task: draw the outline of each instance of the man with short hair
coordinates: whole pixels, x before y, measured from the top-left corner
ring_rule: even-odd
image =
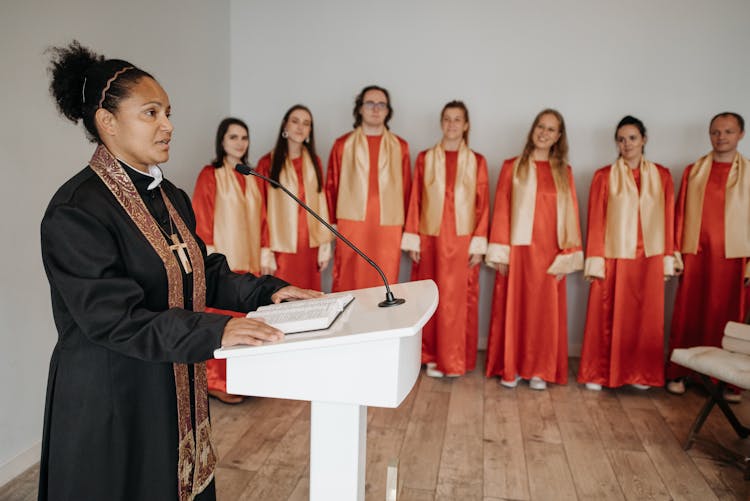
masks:
[[[340,231],[382,268],[389,282],[395,283],[398,279],[401,254],[400,246],[410,185],[410,160],[407,142],[389,131],[388,124],[393,112],[387,89],[373,85],[364,88],[356,98],[353,112],[355,129],[337,139],[332,148],[328,164],[326,188],[330,215]],[[339,242],[335,250],[332,288],[333,292],[377,286],[382,282],[376,271],[350,248]]]
[[[670,340],[670,349],[698,346],[720,346],[725,324],[729,321],[743,321],[750,307],[750,261],[750,161],[737,151],[738,143],[744,136],[744,120],[738,113],[724,112],[715,116],[710,122],[709,133],[713,150],[690,166],[684,171],[676,209],[675,232],[678,265],[684,265],[675,303]],[[670,362],[667,368],[668,390],[679,395],[685,392],[684,378],[690,371]],[[724,397],[729,401],[739,401],[740,394],[730,390]]]

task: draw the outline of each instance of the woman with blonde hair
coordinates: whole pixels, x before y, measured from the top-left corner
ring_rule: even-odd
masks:
[[[528,134],[525,148],[520,156],[504,161],[498,181],[486,263],[497,270],[493,298],[486,367],[486,376],[499,375],[503,386],[515,387],[520,379],[528,379],[532,389],[544,390],[547,382],[566,384],[568,369],[566,295],[566,275],[583,268],[583,259],[577,200],[571,167],[567,164],[568,145],[563,117],[557,110],[545,109],[537,115]]]
[[[441,113],[442,139],[436,146],[420,153],[417,157],[401,248],[407,251],[413,261],[411,280],[434,279],[443,297],[435,314],[422,330],[422,362],[427,364],[427,375],[434,377],[463,375],[475,368],[477,348],[479,277],[479,266],[486,251],[489,210],[489,200],[487,166],[483,156],[469,149],[468,140],[470,123],[468,109],[462,101],[451,101],[445,105]]]

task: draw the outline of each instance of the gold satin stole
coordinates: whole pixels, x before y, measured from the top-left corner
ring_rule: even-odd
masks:
[[[245,190],[243,191],[233,169],[224,166],[214,169],[216,184],[213,230],[214,234],[214,246],[216,251],[225,255],[230,269],[248,271],[256,274],[260,272],[261,226],[261,210],[262,204],[261,195],[254,178],[248,175],[245,179]]]
[[[727,181],[725,195],[725,258],[731,258],[750,257],[750,161],[738,153],[732,162]],[[681,253],[692,254],[697,253],[702,219],[702,214],[705,192],[713,161],[713,154],[709,153],[694,164],[687,179],[688,184],[686,196],[685,211],[682,242],[680,247]]]
[[[364,221],[367,205],[370,163],[368,141],[362,129],[358,126],[347,138],[344,144],[337,200],[336,218],[358,221]],[[404,225],[404,201],[402,171],[402,156],[401,145],[397,137],[386,129],[382,136],[378,158],[378,179],[380,214],[380,225]]]
[[[622,258],[631,259],[635,258],[638,238],[638,227],[639,213],[643,235],[645,255],[648,257],[665,253],[665,204],[662,180],[656,165],[642,157],[639,168],[640,172],[640,193],[630,168],[621,157],[611,167],[608,180],[609,189],[606,216],[605,243],[604,258]]]
[[[511,245],[531,245],[534,218],[537,184],[536,164],[531,159],[521,166],[519,157],[514,161],[513,168],[512,193],[511,200]],[[560,250],[581,247],[581,237],[577,221],[578,215],[576,211],[571,190],[575,188],[570,183],[567,169],[557,169],[552,166],[551,171],[557,194],[557,218],[556,225],[558,244]]]
[[[295,253],[297,249],[298,212],[299,208],[298,204],[280,189],[269,187],[267,193],[267,219],[269,227],[270,241],[270,249],[276,252]],[[302,179],[305,195],[305,203],[328,222],[328,210],[324,190],[318,192],[317,185],[316,168],[307,150],[303,148],[302,157]],[[309,237],[309,248],[315,248],[333,239],[333,234],[309,213],[305,215]],[[287,156],[279,177],[279,182],[291,192],[299,198],[298,187],[299,180],[291,159]]]
[[[442,143],[425,152],[425,161],[419,231],[422,235],[438,236],[442,220],[446,188],[446,155]],[[456,232],[457,236],[472,235],[475,228],[475,207],[477,172],[477,163],[475,154],[470,150],[463,140],[459,147],[457,161],[457,169],[454,190],[454,197]]]

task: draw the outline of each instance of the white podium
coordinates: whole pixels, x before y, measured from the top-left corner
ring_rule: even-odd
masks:
[[[353,291],[355,299],[329,329],[289,335],[282,342],[255,347],[247,346],[223,348],[215,351],[215,358],[227,358],[227,392],[235,394],[311,401],[310,501],[364,501],[366,444],[367,406],[396,408],[414,386],[421,366],[421,329],[435,311],[438,301],[438,288],[432,280],[391,285],[394,296],[406,299],[406,304],[387,308],[377,307],[385,292],[383,286]]]

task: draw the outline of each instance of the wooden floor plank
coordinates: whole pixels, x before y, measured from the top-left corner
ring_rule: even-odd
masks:
[[[546,391],[540,391],[532,390],[526,386],[521,384],[513,389],[506,389],[506,392],[517,392],[522,432],[525,440],[538,441],[554,444],[561,444],[562,442],[551,401],[550,393]]]
[[[390,461],[399,458],[399,454],[403,444],[406,430],[397,428],[389,428],[377,426],[369,426],[367,432],[367,452],[365,496],[366,500],[381,501],[385,500],[386,488],[387,468]],[[399,477],[403,474],[399,463]]]
[[[431,391],[435,386],[432,378],[423,377],[415,400],[411,419],[408,426],[400,454],[399,479],[400,491],[406,488],[425,490],[433,492],[436,486],[438,472],[446,424],[450,393],[443,391]]]
[[[309,414],[309,403],[299,401],[275,399],[264,399],[262,411],[262,416],[260,416],[261,410],[248,422],[248,426],[244,434],[235,434],[235,445],[220,460],[223,465],[244,469],[248,471],[256,471],[263,467],[265,461],[292,425],[297,417],[303,410]]]
[[[614,471],[625,497],[629,501],[666,501],[672,499],[668,490],[664,485],[649,456],[644,450],[639,451],[629,450],[614,450],[608,450],[608,452]]]
[[[490,392],[485,387],[484,438],[484,493],[486,497],[526,500],[530,499],[524,447],[518,405],[517,393],[512,391],[506,392],[495,383],[495,392]],[[499,397],[499,392],[503,392],[503,397]],[[487,382],[485,386],[491,384]]]
[[[215,475],[217,499],[239,499],[243,491],[248,487],[256,473],[240,469],[225,467],[217,467]]]
[[[581,404],[576,405],[572,402],[554,403],[566,456],[576,489],[579,500],[597,501],[602,500],[621,500],[625,499],[606,452],[595,428],[585,414],[575,411],[581,408]]]
[[[481,500],[483,493],[483,393],[484,377],[478,370],[474,371],[454,380],[448,408],[446,426],[435,497],[435,501],[472,500]]]
[[[559,501],[578,500],[572,477],[568,465],[563,445],[541,441],[527,439],[525,442],[526,458],[529,480],[529,486],[532,500],[537,501],[555,500]]]
[[[686,500],[705,501],[718,499],[715,495],[689,455],[684,451],[655,407],[648,408],[644,405],[634,406],[626,405],[626,411],[658,473],[673,498]]]

